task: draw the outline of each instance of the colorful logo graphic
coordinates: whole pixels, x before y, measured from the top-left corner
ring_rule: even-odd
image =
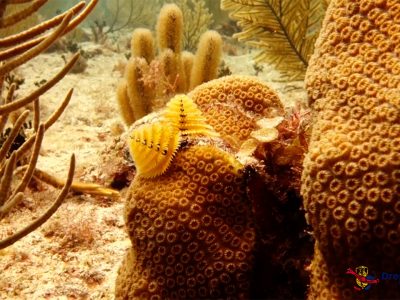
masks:
[[[371,284],[377,284],[380,280],[374,276],[370,275],[368,275],[368,267],[364,266],[359,266],[355,268],[355,271],[350,268],[347,269],[346,274],[349,274],[355,276],[356,281],[356,285],[354,287],[355,290],[360,291],[364,290],[365,291],[369,290],[371,288]]]

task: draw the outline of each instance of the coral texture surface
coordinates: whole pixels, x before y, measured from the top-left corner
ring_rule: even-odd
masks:
[[[353,1],[331,0],[321,34],[316,45],[316,51],[311,59],[306,78],[307,88],[315,113],[309,152],[305,159],[302,181],[302,192],[308,220],[313,228],[316,241],[314,259],[311,266],[312,275],[309,297],[330,299],[339,298],[355,299],[359,294],[353,286],[359,287],[354,277],[346,274],[346,269],[367,266],[372,277],[377,276],[382,272],[395,273],[400,270],[400,227],[398,222],[400,215],[400,75],[400,2],[392,0],[359,0]],[[399,285],[389,280],[381,280],[378,285],[369,286],[369,295],[376,298],[400,298]]]
[[[158,299],[233,298],[300,297],[304,295],[308,277],[304,269],[306,258],[310,257],[310,239],[304,234],[305,218],[296,212],[301,202],[296,195],[299,188],[300,171],[288,172],[294,167],[289,149],[292,142],[286,131],[296,127],[291,118],[285,120],[283,106],[275,92],[256,78],[245,76],[228,76],[199,85],[188,95],[177,95],[168,102],[165,108],[134,122],[128,141],[137,172],[126,197],[125,219],[132,244],[119,271],[116,286],[116,299],[151,298]],[[277,165],[276,160],[284,154],[286,161]],[[301,255],[294,254],[292,250],[301,247]],[[260,132],[273,132],[270,137],[263,136]],[[285,178],[285,183],[275,184],[279,178]],[[168,131],[165,135],[161,135],[161,129]],[[275,139],[275,144],[267,144]],[[246,147],[250,142],[254,147]]]
[[[213,145],[193,145],[179,152],[166,173],[153,179],[137,176],[130,187],[125,210],[125,218],[133,247],[128,253],[119,271],[116,287],[116,299],[160,299],[228,297],[246,297],[250,283],[248,274],[252,267],[252,253],[255,237],[251,207],[245,191],[245,178],[242,165],[236,161],[233,155],[217,148]]]
[[[259,80],[254,77],[238,75],[236,76],[228,76],[205,83],[197,87],[189,94],[203,112],[208,122],[234,149],[238,150],[244,141],[250,137],[251,132],[258,128],[257,121],[263,118],[271,118],[279,115],[283,115],[284,111],[283,106],[275,92]]]
[[[253,206],[247,194],[246,187],[248,183],[244,165],[235,158],[233,149],[225,143],[208,123],[220,125],[222,117],[227,126],[235,126],[232,132],[225,132],[218,127],[223,139],[233,133],[242,134],[241,140],[245,140],[256,127],[255,120],[284,110],[276,94],[254,78],[235,76],[213,81],[193,91],[194,99],[184,95],[177,95],[167,104],[165,109],[136,123],[130,138],[132,156],[137,166],[152,165],[152,170],[158,170],[160,165],[160,172],[139,172],[130,186],[125,211],[125,219],[132,244],[119,271],[116,286],[116,299],[145,298],[163,299],[172,298],[249,297],[254,256],[255,232]],[[173,128],[177,133],[166,134],[164,139],[160,134],[160,128]],[[143,147],[157,159],[151,161],[141,154]],[[217,111],[213,105],[227,106],[229,110]],[[239,125],[243,125],[249,132],[241,133]],[[179,149],[174,142],[179,135]],[[159,153],[154,149],[160,144]],[[164,157],[169,157],[167,164]],[[248,122],[242,124],[237,121]]]

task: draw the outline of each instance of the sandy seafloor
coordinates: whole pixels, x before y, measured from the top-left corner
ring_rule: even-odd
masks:
[[[125,251],[131,245],[124,230],[123,211],[123,202],[124,189],[120,199],[109,199],[97,196],[70,194],[59,209],[47,222],[34,232],[4,250],[0,250],[0,299],[113,299],[114,284],[117,272]],[[95,54],[88,62],[88,66],[83,73],[69,74],[59,83],[40,98],[42,120],[49,116],[66,95],[69,89],[74,88],[73,98],[63,115],[46,133],[39,158],[38,167],[60,178],[66,178],[70,155],[75,152],[76,162],[75,180],[90,182],[104,182],[107,172],[103,163],[114,153],[107,150],[113,145],[117,144],[123,124],[119,116],[115,93],[117,83],[121,76],[116,66],[121,62],[126,61],[124,54],[128,49],[117,51],[115,46],[109,47],[88,42],[81,45],[82,49]],[[0,239],[4,237],[32,221],[49,207],[59,191],[42,183],[34,189],[27,189],[26,198],[20,207],[0,222]],[[19,68],[18,73],[25,77],[25,82],[16,94],[22,96],[36,88],[34,82],[49,78],[59,70],[64,63],[60,52],[43,54]],[[293,106],[296,101],[304,101],[305,95],[302,82],[278,82],[279,75],[272,67],[264,66],[258,77],[266,82],[277,91],[286,106]],[[251,53],[245,53],[237,56],[224,56],[225,62],[233,74],[255,75]],[[126,47],[128,34],[119,43],[120,48]]]

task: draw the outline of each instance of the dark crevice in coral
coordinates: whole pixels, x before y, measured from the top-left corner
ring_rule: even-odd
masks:
[[[248,193],[253,202],[253,207],[257,226],[258,244],[256,248],[251,293],[251,299],[305,299],[308,285],[309,285],[309,275],[306,269],[312,257],[314,241],[308,233],[308,229],[302,208],[302,200],[294,190],[286,190],[286,201],[282,201],[280,192],[278,197],[275,192],[269,189],[270,185],[261,176],[254,174],[252,179],[249,183]]]
[[[120,173],[115,174],[115,175],[111,183],[110,182],[110,187],[114,189],[121,190],[124,188],[129,186],[132,179],[130,178],[131,176],[130,172],[126,172],[128,171]]]

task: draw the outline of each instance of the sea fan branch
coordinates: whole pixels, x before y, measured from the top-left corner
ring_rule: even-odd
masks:
[[[230,17],[238,21],[238,25],[242,28],[242,32],[235,34],[235,38],[261,50],[259,54],[256,55],[255,60],[268,62],[273,64],[285,75],[296,78],[303,77],[305,69],[308,64],[308,60],[313,50],[313,46],[318,33],[319,29],[324,13],[322,0],[300,0],[296,1],[286,0],[222,0],[221,7],[226,10],[230,11]]]

